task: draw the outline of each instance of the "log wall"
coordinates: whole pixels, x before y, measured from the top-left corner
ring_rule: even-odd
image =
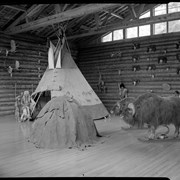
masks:
[[[15,105],[14,107],[15,100],[15,96],[19,95],[22,91],[28,90],[31,94],[35,90],[38,84],[48,65],[48,48],[46,38],[45,40],[40,38],[27,35],[19,36],[20,35],[13,36],[9,36],[1,33],[0,36],[0,116],[14,114]],[[10,52],[6,55],[7,49],[9,52],[10,48],[10,41],[14,39],[17,44],[16,52]],[[72,48],[71,52],[74,59],[76,62],[77,52],[74,46],[70,44],[70,48]],[[15,68],[15,62],[19,61],[20,65],[20,69],[18,72]],[[8,66],[11,66],[13,69],[12,74],[12,78],[8,72]]]
[[[180,63],[178,55],[180,54],[180,49],[179,45],[180,37],[180,33],[171,33],[173,34],[156,35],[152,37],[148,37],[136,38],[122,41],[118,41],[80,47],[79,51],[78,62],[79,67],[87,80],[109,111],[112,106],[118,99],[118,83],[124,83],[128,90],[128,95],[132,97],[136,97],[148,91],[164,96],[168,96],[173,94],[175,90],[180,90],[180,74],[177,74],[177,71],[180,66]],[[107,92],[103,93],[99,92],[97,86],[99,75],[99,70],[105,83],[107,88]],[[158,61],[161,56],[166,58],[167,62],[162,64]],[[165,90],[162,86],[165,82],[170,86],[170,90]],[[156,50],[147,52],[149,47],[153,47],[151,46],[156,46]],[[152,64],[155,69],[151,70],[147,70],[147,67]],[[134,44],[140,44],[140,49],[134,49]],[[140,70],[134,71],[133,70],[134,65],[140,67]],[[134,57],[137,57],[137,62],[133,61]],[[138,83],[135,86],[133,82],[137,80]]]
[[[28,38],[27,36],[23,37],[19,36],[14,37],[12,36],[8,36],[4,34],[0,34],[0,85],[0,116],[5,115],[14,114],[14,108],[15,96],[19,95],[22,91],[29,90],[31,94],[35,89],[47,66],[47,51],[46,42],[37,38],[31,37]],[[10,41],[14,39],[17,44],[16,52],[10,52],[6,55],[7,49],[9,52],[10,48]],[[19,71],[15,69],[15,61],[19,61],[20,66]],[[13,68],[12,77],[8,72],[8,67],[10,66]]]

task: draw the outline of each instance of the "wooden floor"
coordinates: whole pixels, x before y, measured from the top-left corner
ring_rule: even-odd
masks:
[[[102,143],[100,143],[83,151],[76,149],[56,149],[52,150],[48,149],[39,149],[34,147],[34,145],[26,141],[23,134],[20,124],[16,122],[13,116],[0,117],[0,176],[3,177],[63,177],[78,177],[82,176],[95,177],[109,176],[114,177],[168,177],[172,180],[180,180],[180,142],[143,143],[137,140],[136,138],[145,134],[145,130],[138,130],[126,131],[121,129],[121,127],[127,126],[124,122],[116,117],[114,117],[109,121],[100,120],[95,122],[98,130],[104,137]]]

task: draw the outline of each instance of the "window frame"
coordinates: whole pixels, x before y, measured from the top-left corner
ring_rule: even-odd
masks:
[[[109,32],[108,32],[102,36],[101,37],[101,43],[116,41],[118,41],[128,39],[146,37],[149,36],[158,35],[170,33],[175,33],[180,32],[180,30],[178,31],[170,32],[169,29],[169,22],[173,21],[180,20],[180,17],[179,19],[169,20],[167,20],[155,23],[150,23],[146,24],[146,23],[141,25],[137,25],[123,28],[113,30]],[[166,32],[163,33],[159,33],[155,34],[155,25],[159,23],[165,23],[166,25]],[[140,28],[141,26],[145,26],[146,25],[150,25],[150,35],[140,36]],[[129,30],[126,30],[130,28],[134,28],[137,27],[137,36],[135,37],[130,37],[128,38],[127,31]],[[155,11],[155,9],[159,6],[164,5],[162,4],[159,4],[155,7],[154,7],[149,10],[146,10],[148,11],[142,13],[141,16],[145,14],[150,12],[150,16],[148,17],[144,17],[147,18],[155,16]],[[121,39],[116,39],[115,41],[114,36],[114,31],[119,31],[117,30],[122,30],[123,36],[123,38]],[[170,2],[166,4],[164,4],[165,5],[166,11],[166,12],[167,13],[163,14],[156,15],[157,16],[175,13],[179,12],[180,14],[180,11],[177,11],[169,13],[169,4],[170,3],[173,3],[171,2]],[[109,41],[102,42],[104,41],[102,41],[103,37],[107,36],[108,34],[112,33],[111,38],[113,40]],[[179,6],[177,7],[180,7],[180,3]],[[140,20],[140,15],[139,18]],[[142,17],[141,19],[143,19]]]

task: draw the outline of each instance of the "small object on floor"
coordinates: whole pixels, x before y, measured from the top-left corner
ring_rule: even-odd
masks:
[[[169,137],[165,134],[162,134],[158,136],[157,139],[165,139]]]

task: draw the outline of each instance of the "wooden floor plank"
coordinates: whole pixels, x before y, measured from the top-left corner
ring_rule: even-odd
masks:
[[[125,131],[120,128],[128,125],[118,117],[113,117],[109,120],[106,121],[102,120],[94,121],[100,134],[104,136],[104,139],[83,151],[76,149],[40,149],[35,147],[32,143],[28,142],[24,136],[22,129],[14,118],[14,116],[7,116],[5,117],[0,117],[0,177],[84,177],[105,177],[109,176],[120,177],[168,177],[172,180],[176,180],[180,179],[180,158],[179,154],[180,150],[180,142],[144,143],[137,140],[137,138],[143,136],[146,132],[146,130],[141,130]],[[173,127],[171,127],[171,133],[173,133]]]

